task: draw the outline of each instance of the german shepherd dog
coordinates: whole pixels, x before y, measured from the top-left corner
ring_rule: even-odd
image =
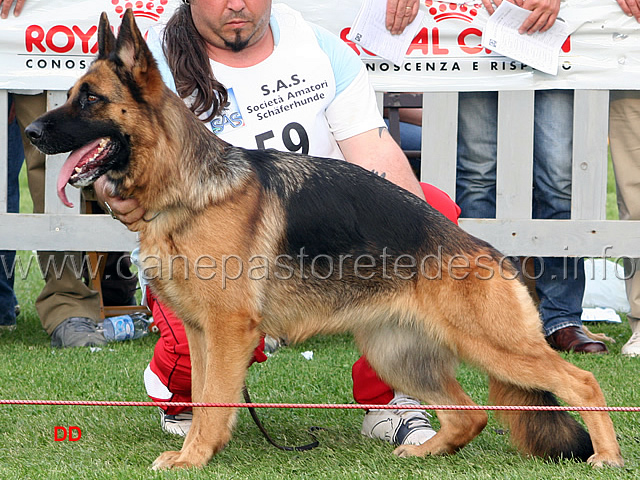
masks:
[[[489,377],[490,401],[496,405],[557,405],[556,396],[572,406],[605,407],[605,398],[593,375],[572,365],[551,349],[543,336],[539,314],[525,286],[517,279],[515,267],[490,245],[467,234],[422,200],[374,174],[350,163],[270,150],[246,150],[217,139],[165,84],[129,9],[124,16],[117,40],[103,12],[99,27],[99,54],[88,70],[69,91],[67,103],[41,116],[26,129],[31,141],[47,155],[71,151],[58,183],[86,187],[105,174],[119,196],[136,198],[148,214],[132,228],[139,231],[141,255],[153,291],[183,319],[191,351],[193,402],[239,403],[250,355],[264,333],[298,342],[316,334],[349,332],[380,377],[395,389],[433,405],[474,405],[454,376],[459,359],[484,371]],[[511,439],[523,453],[551,458],[570,457],[583,459],[595,466],[624,465],[611,419],[604,411],[580,412],[591,436],[565,411],[499,413],[510,429]],[[234,408],[195,408],[193,423],[181,450],[162,453],[152,465],[157,469],[204,465],[229,442],[236,415]],[[393,452],[400,457],[453,454],[482,432],[488,420],[485,411],[437,410],[441,430],[423,445],[400,445]],[[170,271],[175,262],[181,262],[182,276]],[[222,266],[234,271],[223,278]]]

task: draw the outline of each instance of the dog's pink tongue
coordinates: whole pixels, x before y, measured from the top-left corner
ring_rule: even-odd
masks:
[[[69,201],[65,191],[65,187],[74,172],[76,167],[88,153],[95,149],[102,139],[98,139],[72,152],[67,159],[61,169],[57,181],[57,194],[65,206],[72,208],[73,204]]]

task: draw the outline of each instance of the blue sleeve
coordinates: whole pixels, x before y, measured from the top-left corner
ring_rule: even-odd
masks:
[[[321,48],[328,56],[333,70],[336,83],[336,96],[345,90],[357,76],[362,67],[362,62],[354,51],[343,41],[338,37],[324,28],[315,24],[311,24],[316,36],[318,42]]]

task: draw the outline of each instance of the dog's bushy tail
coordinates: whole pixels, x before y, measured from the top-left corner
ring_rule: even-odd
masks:
[[[507,425],[510,431],[511,440],[522,453],[554,460],[562,458],[572,458],[585,461],[594,453],[589,433],[568,412],[560,411],[496,411],[498,419]],[[542,406],[555,406],[559,403],[551,392],[539,390],[528,390],[490,378],[489,394],[491,403],[495,405]]]

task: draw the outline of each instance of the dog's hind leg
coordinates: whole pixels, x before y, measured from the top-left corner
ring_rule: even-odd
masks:
[[[489,372],[493,382],[491,398],[496,403],[531,404],[554,404],[553,398],[546,402],[545,396],[550,392],[572,406],[601,407],[607,405],[604,396],[593,374],[578,368],[565,360],[542,340],[536,351],[528,351],[525,347],[522,352],[506,354],[501,351],[503,365],[492,362]],[[586,461],[595,466],[609,465],[614,466],[622,466],[623,462],[611,419],[608,413],[603,411],[581,411],[580,413],[589,431],[589,436],[576,431],[581,429],[568,414],[545,415],[541,413],[520,412],[500,416],[509,422],[514,442],[520,446],[526,446],[527,453],[543,456],[554,456],[554,450],[562,452],[563,457],[574,456],[581,458],[581,452],[587,451],[582,443],[591,441],[594,453]],[[489,356],[498,352],[489,350]],[[509,402],[511,398],[519,401]]]
[[[247,368],[253,351],[259,340],[259,335],[254,317],[244,310],[221,316],[218,310],[215,319],[211,319],[202,331],[188,327],[187,332],[190,347],[192,364],[192,393],[194,401],[208,403],[235,403],[241,401],[241,392]],[[153,465],[154,470],[179,467],[203,466],[228,443],[235,420],[236,409],[223,407],[201,407],[194,409],[194,416],[192,424],[179,455],[174,452],[167,452],[156,459]]]
[[[538,314],[523,285],[497,277],[480,285],[486,289],[482,298],[485,309],[475,307],[476,319],[473,323],[460,321],[460,330],[449,338],[462,359],[482,369],[492,377],[493,389],[492,398],[500,403],[516,399],[521,405],[542,398],[541,392],[550,392],[572,406],[601,407],[606,405],[604,396],[593,374],[578,368],[565,360],[547,344],[542,333]],[[590,433],[594,453],[587,461],[594,465],[610,465],[619,466],[623,463],[612,422],[608,413],[600,411],[584,411],[581,415]],[[511,421],[512,438],[516,427],[520,425],[521,432],[515,432],[516,437],[521,436],[520,445],[530,445],[529,454],[548,456],[550,445],[560,433],[576,429],[557,422],[544,428],[530,428],[532,423]],[[579,452],[584,450],[577,437],[572,440],[575,445],[559,445],[560,451]],[[548,423],[559,417],[538,415],[539,421]],[[513,393],[509,393],[509,385],[513,386]],[[511,419],[517,418],[516,414],[510,414]],[[538,436],[537,432],[548,432]]]
[[[416,328],[395,326],[389,328],[382,327],[362,335],[356,335],[356,340],[373,368],[383,380],[397,390],[415,397],[427,405],[475,405],[459,384],[455,378],[457,362],[452,352]],[[400,457],[451,454],[462,448],[478,435],[486,425],[487,415],[482,411],[458,411],[440,410],[436,412],[441,425],[437,434],[422,445],[401,445],[393,452]]]

